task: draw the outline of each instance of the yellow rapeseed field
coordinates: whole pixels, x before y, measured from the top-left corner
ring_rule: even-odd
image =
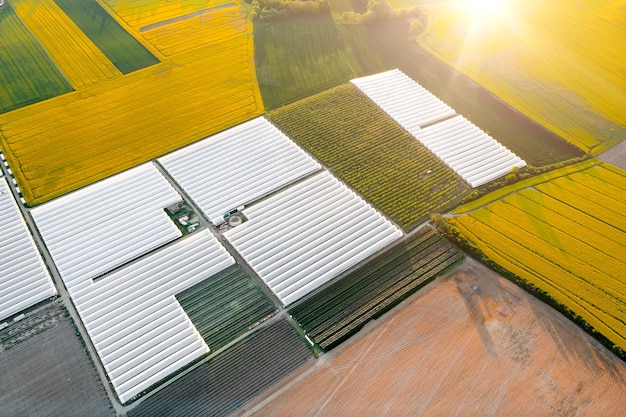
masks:
[[[451,219],[449,223],[455,227],[490,258],[505,268],[547,292],[622,349],[626,350],[626,204],[622,201],[626,191],[626,173],[609,165],[599,164],[592,166],[585,164],[583,170],[556,178],[519,191],[478,209]]]
[[[428,24],[419,41],[423,47],[479,82],[512,106],[587,152],[596,155],[626,138],[626,50],[623,46],[626,42],[626,4],[621,0],[580,0],[576,1],[512,0],[489,1],[475,0],[450,0],[441,2],[427,2]]]
[[[37,204],[99,180],[264,113],[254,70],[252,28],[249,22],[245,31],[209,45],[178,54],[157,64],[129,74],[85,87],[78,91],[0,115],[0,145],[11,166],[27,204]],[[225,31],[233,33],[229,26]]]
[[[76,89],[111,78],[121,73],[111,62],[52,0],[39,0],[35,2],[26,0],[11,0],[11,5],[29,31],[33,34],[46,50],[52,60],[72,86]]]
[[[240,6],[234,5],[229,7],[222,8],[178,21],[159,26],[150,30],[142,31],[141,35],[165,56],[171,56],[207,44],[244,33],[247,29],[246,16],[239,11]]]
[[[149,26],[170,20],[190,15],[206,10],[217,8],[226,5],[236,3],[232,0],[179,0],[175,1],[169,0],[99,0],[107,6],[122,20],[131,27],[138,31]]]

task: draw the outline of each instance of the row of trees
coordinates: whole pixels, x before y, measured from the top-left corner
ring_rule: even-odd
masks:
[[[327,13],[331,10],[327,0],[252,0],[250,3],[252,7],[252,18],[264,21],[285,18],[294,15],[307,15]]]
[[[423,14],[421,8],[417,6],[404,9],[395,9],[385,0],[360,0],[365,11],[366,12],[360,13],[354,11],[344,12],[342,15],[342,22],[345,24],[360,24],[365,25],[372,24],[380,20],[407,17],[420,18]]]

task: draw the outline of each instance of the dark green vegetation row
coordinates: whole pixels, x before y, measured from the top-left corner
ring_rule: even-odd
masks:
[[[376,206],[405,228],[409,228],[428,217],[429,213],[449,207],[469,192],[469,188],[458,176],[351,84],[346,84],[268,113],[268,117],[294,140],[311,153],[343,180],[352,186]]]
[[[323,350],[332,348],[356,332],[368,322],[396,305],[451,265],[463,258],[463,253],[432,228],[424,227],[394,247],[387,253],[371,261],[293,307],[288,311]]]
[[[326,15],[288,18],[280,20],[255,24],[255,60],[259,85],[266,108],[273,109],[346,82],[353,78],[398,68],[415,80],[482,129],[489,132],[494,138],[532,165],[542,166],[581,156],[583,152],[513,109],[468,77],[421,49],[416,42],[409,41],[409,22],[404,18],[384,20],[371,25],[344,25],[339,22],[342,12],[354,11],[355,0],[329,0],[334,18]]]
[[[229,415],[286,376],[310,359],[313,355],[286,320],[281,319],[259,330],[247,339],[210,362],[202,365],[159,391],[154,395],[148,398],[128,413],[128,417],[189,416],[193,415],[210,416],[224,416]]]
[[[252,325],[275,312],[276,308],[255,282],[237,263],[178,295],[176,297],[196,328],[212,351],[219,349],[237,337],[247,332]]]
[[[160,61],[153,55],[140,43],[121,27],[96,1],[74,0],[54,0],[57,4],[117,68],[121,72],[125,74],[153,65]]]
[[[69,315],[59,302],[54,302],[44,308],[29,312],[26,319],[1,331],[4,332],[16,326],[20,340],[19,345],[0,353],[0,416],[115,416],[104,387],[79,338]]]
[[[0,113],[2,113],[43,100],[72,91],[71,87],[48,57],[43,49],[21,22],[9,4],[5,3],[4,8],[0,9]]]

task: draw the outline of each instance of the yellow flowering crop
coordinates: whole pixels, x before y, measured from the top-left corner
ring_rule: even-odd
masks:
[[[245,32],[177,55],[160,63],[129,74],[87,86],[77,91],[7,113],[0,116],[0,145],[13,171],[24,197],[29,204],[37,204],[109,176],[262,114],[263,107],[254,72],[252,29],[249,23]]]
[[[524,189],[455,219],[450,222],[492,260],[549,293],[558,301],[580,316],[620,348],[626,349],[626,214],[622,196],[626,194],[626,172],[604,165],[597,165],[575,173]]]
[[[52,0],[39,0],[35,2],[24,0],[11,0],[11,5],[24,24],[43,46],[51,58],[72,86],[76,89],[111,78],[121,73],[111,62]]]

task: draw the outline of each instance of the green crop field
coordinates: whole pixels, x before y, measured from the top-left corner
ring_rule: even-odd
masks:
[[[258,22],[254,27],[255,41],[255,59],[258,81],[265,107],[271,108],[300,99],[350,80],[354,74],[345,59],[341,41],[334,21],[330,15],[296,17],[267,22]]]
[[[23,25],[11,7],[8,3],[0,12],[0,74],[0,114],[5,112],[39,101],[72,91],[71,87],[47,56],[45,52],[30,33]]]
[[[139,42],[121,27],[119,23],[115,20],[95,1],[73,0],[55,0],[56,3],[115,66],[119,71],[125,74],[156,64],[160,61],[153,55]]]
[[[398,125],[364,95],[349,83],[268,113],[268,117],[294,140],[310,152],[342,179],[353,187],[381,210],[385,212],[403,227],[407,229],[425,219],[430,213],[450,206],[468,192],[469,188],[458,176]]]
[[[237,264],[230,267],[177,295],[177,299],[211,350],[217,350],[244,333],[256,322],[274,313],[276,308],[251,277]]]
[[[626,204],[623,197],[626,193],[626,172],[605,164],[587,163],[579,166],[579,171],[563,170],[561,176],[550,173],[550,179],[543,182],[533,179],[536,184],[523,184],[519,189],[492,203],[479,200],[462,208],[469,211],[449,220],[449,224],[469,240],[490,259],[529,283],[546,292],[549,296],[581,318],[619,348],[626,351],[626,238]]]
[[[442,272],[446,268],[463,258],[463,253],[430,227],[424,227],[390,249],[390,251],[371,261],[329,286],[302,301],[288,311],[299,322],[311,337],[324,349],[328,349],[336,345],[357,331],[369,321],[377,317],[397,304]]]

